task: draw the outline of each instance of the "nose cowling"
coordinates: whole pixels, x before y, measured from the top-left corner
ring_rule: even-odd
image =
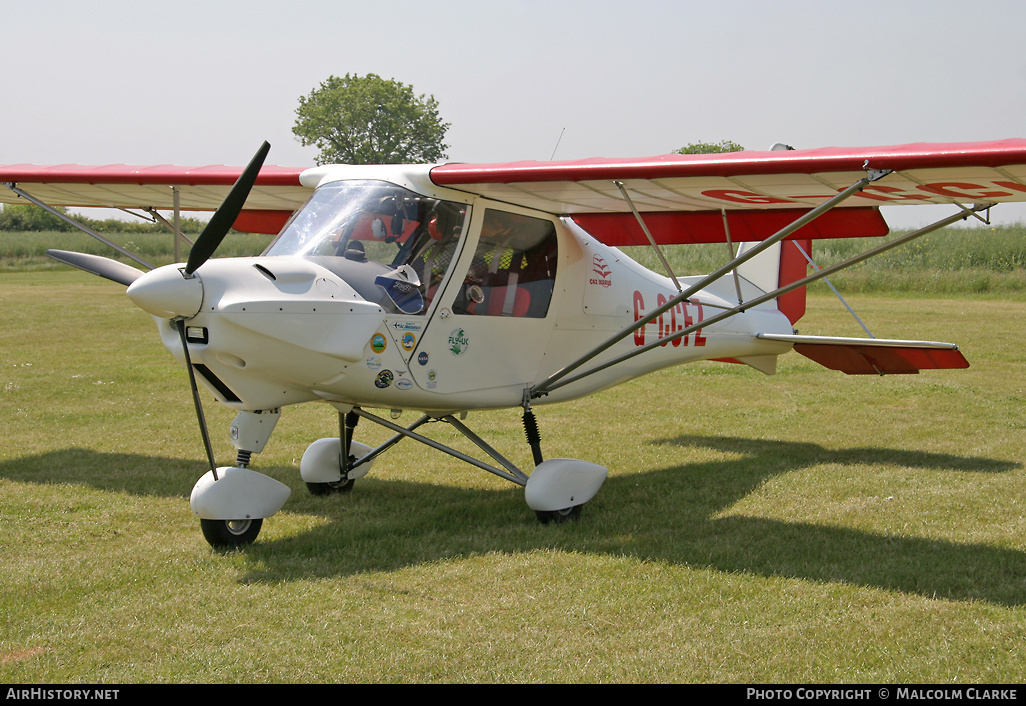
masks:
[[[191,318],[197,314],[202,304],[203,296],[203,288],[201,279],[195,275],[185,276],[179,265],[168,265],[143,274],[128,287],[127,295],[135,304],[145,311],[155,316],[168,319],[180,317]]]

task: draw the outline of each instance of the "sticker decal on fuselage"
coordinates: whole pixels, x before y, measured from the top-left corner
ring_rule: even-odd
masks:
[[[593,276],[589,279],[589,283],[593,285],[598,285],[604,287],[608,287],[612,285],[610,277],[612,272],[604,258],[597,254],[593,255]]]
[[[451,332],[448,339],[449,349],[454,356],[460,356],[466,353],[469,347],[469,338],[466,332],[463,328],[458,328]]]

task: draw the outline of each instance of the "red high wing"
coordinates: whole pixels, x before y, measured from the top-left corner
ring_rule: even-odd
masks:
[[[0,182],[13,183],[35,198],[53,206],[172,209],[174,202],[172,186],[178,189],[180,208],[184,211],[215,211],[242,172],[243,167],[219,166],[188,167],[169,165],[144,166],[122,165],[85,166],[81,165],[22,165],[0,166]],[[309,198],[310,190],[299,183],[300,168],[267,166],[262,168],[246,203],[246,208],[236,221],[237,229],[248,232],[278,233],[287,218]],[[0,188],[0,203],[25,203],[11,190]]]
[[[489,164],[445,164],[429,170],[435,184],[557,214],[571,215],[602,241],[615,245],[636,244],[640,233],[616,182],[622,182],[659,243],[723,241],[722,211],[727,211],[732,240],[759,239],[770,235],[801,212],[811,209],[865,176],[865,168],[893,171],[841,205],[794,235],[795,239],[885,234],[888,229],[876,208],[882,205],[1026,201],[1026,139],[991,142],[797,150],[696,155],[661,155],[647,158]],[[239,167],[24,165],[0,165],[0,182],[11,183],[50,205],[171,209],[173,203],[171,186],[177,187],[182,211],[215,210],[243,169]],[[262,169],[237,226],[248,231],[277,232],[284,220],[309,197],[310,189],[300,184],[301,168],[269,167]],[[19,203],[16,193],[0,187],[0,203]]]
[[[522,162],[484,165],[450,164],[434,168],[430,174],[436,184],[554,213],[571,215],[586,229],[608,245],[642,244],[641,233],[615,182],[622,182],[658,243],[721,242],[725,237],[721,211],[727,211],[732,240],[763,239],[801,213],[817,206],[866,175],[866,169],[893,171],[842,204],[844,210],[832,211],[794,235],[795,239],[886,235],[887,227],[876,208],[883,205],[904,205],[1026,201],[1026,139],[1013,139],[995,142],[753,152],[695,155],[665,155],[636,159],[593,159],[569,162]]]
[[[801,150],[759,151],[690,155],[671,154],[629,159],[596,158],[576,161],[556,162],[529,161],[497,164],[447,164],[432,170],[432,180],[441,185],[550,183],[641,179],[654,180],[678,177],[722,177],[796,175],[862,172],[868,160],[868,168],[901,171],[917,169],[963,169],[967,167],[999,168],[1014,165],[1026,165],[1026,139],[1015,139],[970,143],[920,143],[898,146],[872,147],[831,147]]]

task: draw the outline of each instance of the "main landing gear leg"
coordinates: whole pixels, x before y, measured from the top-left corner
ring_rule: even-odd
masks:
[[[368,472],[372,463],[372,459],[364,460],[371,448],[353,440],[355,429],[361,416],[351,409],[349,412],[338,411],[339,429],[340,437],[319,439],[308,447],[300,462],[300,470],[301,476],[311,494],[321,496],[348,493],[352,491],[355,480]]]
[[[351,411],[347,413],[338,412],[340,437],[339,451],[337,463],[340,479],[324,482],[306,481],[307,488],[312,495],[320,496],[350,493],[353,489],[355,478],[349,476],[349,470],[352,464],[356,459],[351,454],[353,446],[353,436],[360,417]]]
[[[525,402],[522,420],[528,444],[531,449],[534,463],[536,467],[542,464],[544,460],[540,445],[541,437],[536,418],[528,403]],[[582,505],[577,505],[572,507],[561,510],[546,511],[536,510],[536,517],[543,524],[560,523],[579,518]]]
[[[536,419],[527,401],[524,403],[523,423],[527,440],[532,452],[535,468],[528,480],[525,490],[525,496],[530,507],[535,510],[536,517],[543,524],[557,524],[575,520],[579,517],[584,503],[594,495],[606,477],[607,470],[596,465],[570,459],[555,459],[545,462],[540,447],[541,438]],[[563,503],[574,503],[561,507],[552,507]]]

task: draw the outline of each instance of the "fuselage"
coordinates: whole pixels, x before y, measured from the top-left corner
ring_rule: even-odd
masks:
[[[521,406],[525,391],[611,338],[679,293],[673,281],[639,265],[620,251],[598,242],[571,220],[437,187],[416,175],[382,180],[380,167],[352,177],[353,168],[321,169],[309,178],[317,181],[314,197],[295,216],[261,257],[208,259],[185,285],[175,281],[180,265],[157,269],[135,282],[128,294],[155,317],[164,345],[184,363],[184,352],[172,317],[186,318],[191,360],[204,383],[222,404],[241,410],[259,410],[318,400],[336,405],[421,410],[430,413]],[[536,405],[579,397],[665,367],[698,360],[756,358],[784,353],[790,346],[756,339],[755,333],[791,333],[791,323],[770,302],[679,338],[537,398]],[[709,286],[612,346],[588,364],[600,364],[679,331],[737,304],[735,283]],[[759,291],[742,279],[750,294]]]

